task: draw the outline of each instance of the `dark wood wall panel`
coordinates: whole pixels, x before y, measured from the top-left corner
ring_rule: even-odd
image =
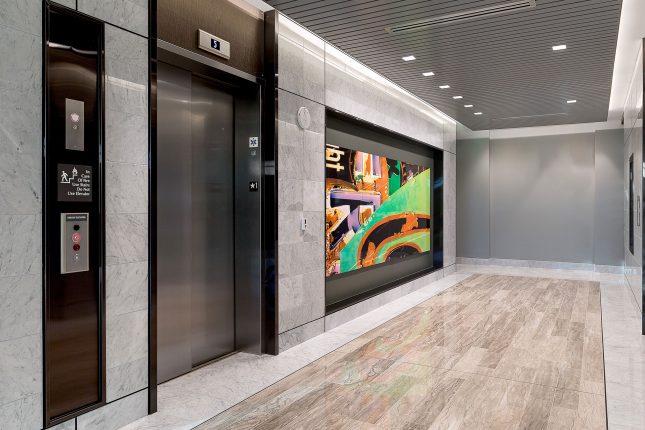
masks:
[[[258,76],[262,75],[263,68],[264,30],[263,19],[247,11],[227,0],[158,0],[158,38],[183,48],[193,51],[240,70]],[[231,42],[231,58],[228,60],[209,53],[198,48],[197,32],[198,28]]]

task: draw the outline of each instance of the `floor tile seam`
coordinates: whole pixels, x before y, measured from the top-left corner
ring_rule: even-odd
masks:
[[[558,377],[558,385],[550,385],[518,380],[517,379],[507,378],[473,371],[454,369],[456,368],[449,368],[433,366],[426,364],[398,360],[394,363],[402,363],[425,367],[445,371],[451,371],[486,377],[490,377],[495,379],[527,384],[557,389],[562,389],[570,391],[601,396],[606,399],[606,396],[604,395],[588,391],[563,387],[559,387],[559,374]],[[371,357],[369,358],[380,359],[376,357]]]
[[[551,398],[550,406],[549,407],[549,414],[547,420],[547,425],[548,427],[548,423],[551,421],[551,417],[554,410],[555,398],[555,397],[557,393],[557,387],[553,392]]]

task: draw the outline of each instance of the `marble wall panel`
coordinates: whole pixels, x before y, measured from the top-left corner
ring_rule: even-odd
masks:
[[[443,204],[444,208],[443,221],[443,240],[444,268],[455,264],[456,256],[456,160],[457,156],[453,153],[445,151],[444,154],[444,177]]]
[[[443,128],[443,132],[444,150],[451,153],[456,154],[457,144],[456,146],[457,136],[457,124],[449,121],[450,122],[444,122]]]
[[[75,0],[52,0],[53,3],[57,3],[61,5],[65,6],[71,9],[76,9],[77,7],[77,1]]]
[[[0,392],[0,406],[25,399],[31,396],[42,394],[42,355],[40,335],[32,335],[0,342],[0,383],[2,388]]]
[[[324,333],[325,329],[324,325],[325,319],[321,318],[279,334],[279,352],[281,353],[312,338]]]
[[[278,86],[282,89],[320,103],[324,104],[325,91],[324,86],[325,61],[324,56],[325,45],[324,41],[312,33],[304,29],[283,15],[279,15]]]
[[[76,0],[52,0],[53,3],[57,3],[61,5],[65,6],[72,9],[76,9]]]
[[[0,429],[5,430],[34,430],[42,428],[43,417],[42,416],[42,394],[37,393],[6,404],[0,404]],[[74,430],[74,421],[71,421],[72,427],[62,427],[61,429],[55,428],[55,430]]]
[[[148,87],[148,40],[112,25],[106,25],[106,172],[106,337],[106,383],[107,401],[110,402],[146,388],[148,384],[148,141]],[[147,21],[147,2],[132,1],[110,2],[101,6],[88,1],[79,1],[79,9],[92,7],[95,15],[112,23],[137,32],[147,31],[147,27],[138,27],[135,16],[126,23],[119,21],[124,11],[145,12]]]
[[[118,215],[106,215],[106,262],[108,266],[118,264],[147,261],[148,255],[148,218],[147,214],[118,214]]]
[[[76,419],[72,419],[63,423],[62,423],[50,428],[50,430],[76,430]]]
[[[625,278],[629,287],[633,294],[635,302],[639,309],[643,311],[642,273],[643,255],[642,249],[643,245],[643,228],[641,218],[642,208],[638,204],[642,198],[643,190],[639,166],[643,164],[643,125],[642,114],[639,120],[639,111],[642,107],[643,69],[642,48],[638,55],[638,59],[631,82],[624,110],[624,136],[625,140],[624,157],[624,211],[625,233],[624,251],[625,255]],[[633,153],[633,158],[635,179],[634,184],[634,205],[633,209],[634,227],[634,253],[630,252],[629,245],[629,198],[630,194],[629,167],[629,158]]]
[[[147,390],[143,390],[110,403],[99,409],[92,411],[77,418],[76,430],[116,430],[146,415],[148,408],[148,397]]]
[[[0,342],[21,337],[40,334],[42,325],[42,304],[41,291],[42,287],[41,276],[37,275],[25,275],[23,276],[0,277]]]
[[[331,45],[325,44],[325,102],[328,106],[361,119],[421,141],[441,149],[444,148],[444,134],[443,123],[452,121],[440,112],[371,70]]]
[[[0,429],[37,429],[42,427],[42,278],[41,272],[42,148],[42,2],[38,0],[2,0],[0,4],[0,61],[0,368]]]
[[[79,11],[102,20],[115,26],[123,28],[145,37],[148,37],[148,0],[78,0],[77,2]]]
[[[147,335],[148,329],[148,313],[146,309],[107,318],[106,337],[106,383],[109,402],[115,399],[146,387],[148,374],[147,367],[148,341]]]
[[[325,283],[324,274],[318,267],[317,270],[304,274],[281,278],[279,300],[279,317],[280,333],[302,325],[311,321],[313,315],[323,316],[325,305]]]
[[[41,122],[42,100],[41,90],[42,46],[40,37],[18,30],[0,25],[0,57],[6,59],[0,62],[0,134],[0,206],[0,214],[31,214],[40,213],[42,202],[41,184],[42,132]],[[14,19],[5,18],[14,25],[20,27]],[[32,30],[30,22],[21,26]]]
[[[2,13],[0,13],[0,27],[16,30],[36,36],[40,36],[42,32],[42,0],[2,0],[0,3]],[[0,50],[4,44],[5,40],[0,46]]]
[[[443,249],[448,251],[447,265],[455,263],[455,177],[456,124],[443,114],[366,67],[284,16],[279,15],[278,59],[278,173],[278,197],[279,219],[278,226],[279,312],[280,352],[323,331],[325,324],[320,320],[324,315],[325,302],[324,257],[324,178],[325,108],[331,108],[431,145],[452,151],[452,158],[446,157],[447,187],[452,196],[446,196],[444,206],[449,213],[444,214],[449,232]],[[375,303],[382,304],[415,290],[417,283],[411,282],[357,305],[350,310],[325,317],[334,323],[351,319],[371,309]],[[308,130],[303,130],[297,125],[296,115],[300,106],[308,107],[313,122]],[[299,225],[303,217],[307,218],[309,227],[303,232]]]
[[[324,181],[324,106],[313,101],[280,89],[279,96],[278,172],[278,201],[279,217],[278,221],[279,306],[279,332],[283,333],[324,316]],[[309,129],[302,129],[297,123],[297,112],[300,107],[306,107],[309,111],[312,120]],[[289,344],[302,336],[293,334],[282,339],[290,339]],[[307,219],[307,228],[303,231],[302,224],[303,217]]]

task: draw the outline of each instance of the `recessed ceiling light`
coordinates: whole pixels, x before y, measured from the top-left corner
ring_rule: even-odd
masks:
[[[463,96],[461,96],[457,95],[459,96],[453,96],[453,99],[459,100],[457,99],[463,99]]]
[[[408,55],[410,56],[406,56],[402,57],[403,61],[411,61],[416,60],[416,57],[412,55]]]
[[[566,103],[568,104],[572,104],[577,103],[577,100],[573,99],[575,100],[567,100]]]
[[[463,106],[466,108],[471,108],[474,106],[472,104],[468,104]]]
[[[422,75],[427,77],[429,76],[433,76],[435,75],[434,72],[426,72],[422,73]]]
[[[567,45],[565,44],[561,44],[563,45],[556,45],[552,47],[553,51],[567,50]]]
[[[450,87],[450,85],[442,85],[438,87],[441,89],[449,89]]]
[[[484,113],[480,112],[475,112],[474,115],[481,115]]]

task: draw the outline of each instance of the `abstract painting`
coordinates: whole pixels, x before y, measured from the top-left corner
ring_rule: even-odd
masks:
[[[431,251],[431,169],[427,167],[334,145],[326,144],[326,277],[340,274],[390,261],[400,260],[413,255]]]

